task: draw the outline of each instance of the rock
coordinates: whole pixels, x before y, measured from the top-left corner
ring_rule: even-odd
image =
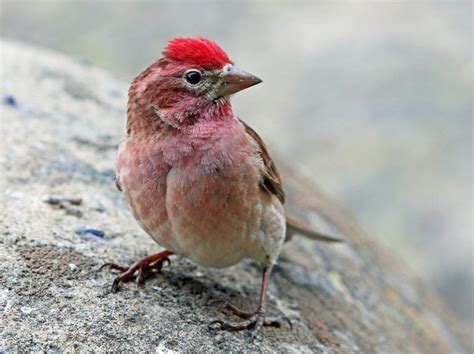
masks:
[[[225,298],[251,310],[256,306],[261,272],[252,262],[244,262],[232,268],[221,270],[201,268],[184,259],[176,259],[141,288],[126,283],[118,293],[109,293],[114,274],[108,271],[96,272],[103,263],[110,261],[129,264],[160,249],[137,225],[113,182],[115,150],[124,129],[127,85],[94,68],[50,52],[11,42],[2,42],[2,97],[15,97],[0,106],[2,123],[2,224],[0,240],[0,351],[52,350],[111,351],[228,351],[337,352],[421,352],[440,353],[473,351],[472,338],[463,331],[434,295],[411,272],[407,267],[367,238],[354,221],[293,167],[280,164],[289,198],[288,207],[314,226],[345,238],[346,243],[337,245],[315,243],[296,237],[286,245],[273,275],[269,291],[269,315],[282,315],[290,317],[294,327],[265,328],[258,339],[252,343],[247,333],[232,333],[208,330],[210,320],[228,318],[214,303]],[[43,202],[43,195],[71,196],[80,201],[81,221],[90,230],[101,230],[104,237],[77,237],[78,218]]]
[[[96,229],[90,228],[88,228],[82,225],[79,226],[74,229],[76,230],[74,230],[77,235],[86,236],[92,236],[102,238],[104,238],[105,234],[104,231]]]

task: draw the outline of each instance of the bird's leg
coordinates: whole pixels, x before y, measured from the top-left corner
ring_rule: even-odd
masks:
[[[114,279],[111,290],[115,293],[118,289],[119,285],[123,282],[127,282],[137,277],[137,284],[143,284],[147,277],[152,273],[158,271],[162,268],[164,262],[170,263],[169,256],[173,255],[173,253],[169,251],[163,251],[144,258],[138,261],[129,267],[120,266],[114,263],[106,263],[100,267],[99,271],[106,267],[113,269],[118,270],[122,272],[119,276]]]
[[[230,322],[218,320],[211,322],[210,326],[215,324],[219,325],[218,329],[236,331],[252,328],[252,337],[256,337],[263,326],[267,326],[280,327],[281,325],[277,319],[266,319],[266,295],[270,276],[272,267],[269,266],[264,268],[262,282],[257,310],[253,312],[244,311],[229,302],[225,302],[224,308],[229,310],[234,314],[244,319],[243,321],[237,322]]]

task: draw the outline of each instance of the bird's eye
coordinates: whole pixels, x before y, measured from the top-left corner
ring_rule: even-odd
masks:
[[[202,77],[201,73],[198,71],[193,70],[191,71],[190,71],[185,74],[185,78],[187,82],[193,85],[195,85],[199,83],[201,81]]]

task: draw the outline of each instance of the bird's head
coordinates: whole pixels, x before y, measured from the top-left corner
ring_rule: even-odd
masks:
[[[129,95],[129,120],[136,111],[141,111],[141,115],[148,111],[148,120],[156,119],[178,129],[192,125],[203,119],[219,119],[232,112],[229,100],[229,96],[244,89],[262,82],[259,78],[235,67],[229,57],[217,44],[203,37],[196,38],[177,38],[170,41],[159,59],[133,80]]]

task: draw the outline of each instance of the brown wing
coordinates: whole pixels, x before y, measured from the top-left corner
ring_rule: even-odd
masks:
[[[249,126],[241,120],[240,121],[244,126],[248,135],[259,145],[260,151],[261,156],[264,163],[265,170],[264,170],[261,182],[260,183],[261,187],[278,198],[282,204],[285,202],[285,194],[283,190],[282,185],[281,178],[277,169],[271,158],[265,145],[263,141],[257,133]]]
[[[121,192],[122,192],[122,189],[120,184],[118,180],[116,175],[114,174],[113,180],[114,180],[116,188]]]

